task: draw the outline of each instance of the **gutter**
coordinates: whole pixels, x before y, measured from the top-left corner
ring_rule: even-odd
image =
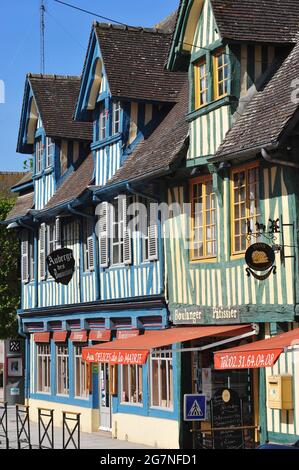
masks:
[[[267,162],[283,166],[299,169],[299,164],[297,163],[279,159],[276,158],[272,158],[265,148],[262,148],[261,151],[262,156]]]
[[[213,157],[209,159],[208,160],[209,163],[219,163],[224,161],[235,160],[241,160],[247,157],[247,158],[257,153],[261,152],[261,148],[263,148],[267,150],[276,150],[279,145],[278,141],[276,144],[270,143],[267,144],[262,147],[260,145],[258,146],[253,147],[237,152],[228,154],[224,156],[219,156]]]

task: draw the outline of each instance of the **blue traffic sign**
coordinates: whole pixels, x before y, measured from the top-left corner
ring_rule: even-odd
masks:
[[[206,395],[190,394],[184,394],[184,421],[202,421],[206,420]]]

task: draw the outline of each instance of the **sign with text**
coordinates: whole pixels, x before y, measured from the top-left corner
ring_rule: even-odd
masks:
[[[82,359],[87,362],[97,363],[102,362],[113,364],[119,364],[128,365],[132,364],[141,365],[145,364],[146,362],[149,351],[145,350],[98,350],[86,347],[82,349]]]
[[[184,394],[184,421],[202,421],[206,420],[206,395],[190,394]]]
[[[243,431],[239,429],[232,429],[235,428],[242,427],[243,423],[242,416],[242,403],[238,394],[236,391],[229,389],[218,389],[215,393],[211,401],[212,423],[212,428],[220,428],[220,431],[213,431],[213,440],[215,449],[233,449],[242,448],[244,444],[244,440]]]
[[[275,253],[272,247],[264,243],[255,243],[248,248],[245,254],[245,260],[248,267],[246,270],[248,276],[252,275],[258,280],[265,280],[270,276],[271,272],[276,273],[276,267],[274,266],[275,258]],[[265,273],[263,274],[257,274],[256,271]]]
[[[75,262],[72,249],[63,248],[55,251],[51,253],[51,254],[47,256],[46,261],[48,268],[49,272],[56,282],[65,285],[69,284],[73,276],[75,268]]]
[[[234,352],[224,352],[214,353],[214,363],[215,369],[221,370],[232,369],[252,369],[264,367],[272,367],[275,363],[280,355],[283,351],[283,349],[271,350],[254,351]]]
[[[174,324],[194,324],[192,325],[201,324],[226,324],[230,323],[234,324],[240,322],[240,309],[234,306],[232,307],[208,307],[189,306],[185,307],[179,307],[171,308],[171,319]]]

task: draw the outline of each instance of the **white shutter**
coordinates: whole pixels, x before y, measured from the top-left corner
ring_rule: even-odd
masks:
[[[28,232],[23,231],[22,233],[21,242],[21,278],[23,283],[28,283],[29,281],[29,247]]]
[[[97,213],[99,217],[98,226],[97,224],[98,229],[99,247],[99,264],[102,269],[108,267],[109,261],[109,251],[108,253],[109,245],[109,239],[108,241],[109,235],[109,205],[107,201],[100,203],[100,204],[97,210]]]
[[[61,243],[61,219],[60,217],[56,217],[55,224],[55,249],[60,249],[62,244]]]
[[[40,227],[39,234],[39,251],[40,271],[40,280],[44,280],[46,276],[46,226],[43,222]]]
[[[88,259],[88,265],[89,263],[88,269],[92,272],[95,268],[94,249],[94,244],[93,225],[94,225],[92,220],[88,218],[86,222],[87,226],[87,239]]]
[[[148,258],[150,261],[154,261],[158,259],[158,213],[156,209],[152,207],[152,203],[151,205],[151,209],[149,212],[149,216],[148,237]]]
[[[125,196],[120,196],[123,224],[123,234],[122,232],[123,239],[123,261],[125,265],[133,264],[132,263],[132,249],[131,234],[127,226],[128,219],[127,216],[127,204],[128,198]]]

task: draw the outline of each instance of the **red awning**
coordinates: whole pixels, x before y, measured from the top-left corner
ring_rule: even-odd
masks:
[[[121,330],[117,331],[116,339],[127,339],[129,338],[138,336],[140,334],[140,330],[136,329],[133,329],[129,330]]]
[[[74,342],[87,342],[88,338],[87,331],[85,330],[81,330],[83,331],[74,331],[71,333],[70,340]]]
[[[39,333],[35,333],[34,336],[34,341],[40,343],[49,343],[50,341],[50,332],[43,332]]]
[[[299,328],[264,340],[257,341],[233,348],[219,351],[214,353],[214,361],[215,369],[225,370],[226,369],[242,369],[268,367],[273,366],[282,352],[286,349],[295,345],[299,345]]]
[[[174,344],[206,337],[229,337],[238,335],[252,330],[250,325],[238,325],[236,326],[215,326],[193,327],[180,327],[163,330],[147,331],[142,335],[125,339],[118,339],[105,344],[82,348],[82,359],[88,362],[105,362],[113,364],[145,364],[150,350]]]
[[[56,331],[55,333],[54,331],[53,338],[54,342],[66,343],[67,337],[68,332],[66,331]]]
[[[111,337],[111,330],[109,329],[104,329],[102,330],[91,330],[89,334],[89,339],[93,341],[110,341]]]

